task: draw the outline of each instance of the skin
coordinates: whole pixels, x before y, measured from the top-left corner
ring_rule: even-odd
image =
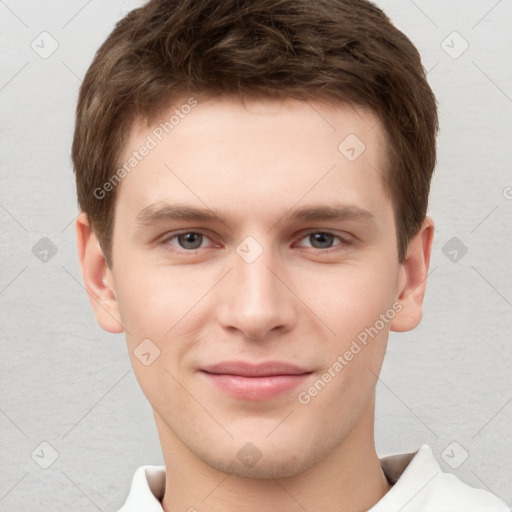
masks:
[[[433,222],[428,216],[409,246],[405,263],[399,264],[392,204],[384,186],[385,162],[384,136],[381,123],[371,112],[345,104],[291,100],[241,100],[229,98],[198,98],[198,105],[124,178],[117,191],[113,240],[113,264],[109,269],[85,213],[79,215],[76,226],[80,260],[86,287],[99,324],[108,332],[125,332],[134,372],[153,409],[166,466],[165,511],[182,510],[260,512],[264,510],[323,512],[366,511],[390,489],[379,463],[374,444],[375,385],[384,358],[389,330],[407,331],[419,324],[433,239]],[[205,365],[229,360],[291,362],[312,372],[298,388],[268,400],[254,401],[230,397],[209,383],[198,370]],[[402,309],[307,405],[297,401],[298,392],[306,390],[325,373],[364,329],[372,325],[395,303]],[[226,217],[225,222],[169,219],[137,220],[143,210],[147,215],[169,203],[209,209]],[[289,221],[287,216],[293,209],[336,204],[365,210],[372,215],[339,219]],[[126,160],[161,120],[149,125],[139,120],[133,127],[123,155]],[[349,161],[337,148],[349,134],[356,134],[367,148],[355,161]],[[161,355],[146,367],[133,352],[147,338],[159,348]],[[242,241],[250,235],[264,251],[250,264],[236,252]],[[247,442],[255,446],[262,457],[250,468],[236,456]],[[204,234],[190,238],[174,236],[181,230]],[[317,232],[331,232],[335,237],[317,240]],[[172,109],[162,113],[162,119],[169,119]]]

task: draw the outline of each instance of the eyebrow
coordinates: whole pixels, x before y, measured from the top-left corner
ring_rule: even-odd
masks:
[[[227,225],[234,220],[231,216],[225,216],[210,208],[197,208],[181,204],[157,203],[144,208],[137,216],[136,223],[146,226],[163,221],[177,220],[180,221],[219,222]],[[279,220],[276,224],[284,220],[289,222],[335,220],[341,221],[348,220],[361,220],[371,222],[375,222],[375,215],[369,211],[354,205],[350,205],[337,203],[332,205],[325,205],[292,209]]]

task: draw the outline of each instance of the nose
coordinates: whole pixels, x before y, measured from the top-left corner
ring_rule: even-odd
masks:
[[[232,256],[233,268],[222,282],[218,290],[218,298],[217,319],[223,328],[242,333],[247,339],[260,340],[270,337],[271,333],[286,332],[292,329],[297,320],[297,301],[290,289],[286,279],[287,273],[283,271],[283,265],[270,249],[263,249],[262,253],[253,261],[241,252],[234,252]]]

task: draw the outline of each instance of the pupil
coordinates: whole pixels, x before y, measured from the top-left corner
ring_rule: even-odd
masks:
[[[200,234],[198,233],[186,233],[181,235],[180,236],[180,243],[184,248],[193,249],[199,248],[201,244]],[[199,239],[199,244],[198,242]]]
[[[325,233],[317,233],[313,234],[313,239],[315,243],[312,243],[314,247],[316,242],[319,242],[321,247],[319,248],[325,248],[326,246],[330,246],[331,243],[334,235]]]

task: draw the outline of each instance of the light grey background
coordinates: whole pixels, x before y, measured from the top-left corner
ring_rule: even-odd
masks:
[[[115,511],[126,497],[134,470],[142,464],[163,464],[151,410],[135,380],[122,335],[108,335],[97,326],[82,281],[76,253],[73,223],[77,209],[70,155],[77,90],[95,52],[120,18],[138,2],[86,0],[0,0],[1,66],[0,70],[1,266],[0,511]],[[512,30],[512,2],[508,0],[455,1],[391,0],[377,2],[418,47],[439,104],[441,129],[438,164],[433,183],[430,212],[437,225],[423,323],[412,333],[392,334],[377,393],[376,443],[379,454],[413,451],[428,442],[443,467],[475,487],[487,488],[512,505],[511,271],[512,145]],[[38,245],[35,250],[44,263],[31,250],[45,236],[59,249],[55,255]],[[48,56],[53,41],[59,46]]]

